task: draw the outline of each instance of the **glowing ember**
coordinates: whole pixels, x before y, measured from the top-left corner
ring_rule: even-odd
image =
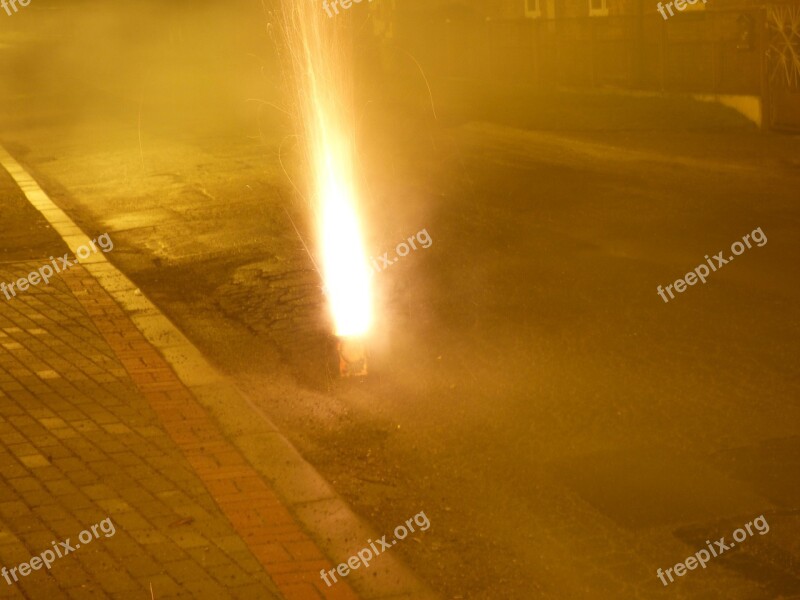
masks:
[[[357,211],[353,164],[351,81],[346,67],[349,63],[342,22],[333,23],[314,0],[283,0],[286,28],[310,162],[313,171],[323,275],[337,337],[359,337],[367,333],[372,319],[370,278]]]

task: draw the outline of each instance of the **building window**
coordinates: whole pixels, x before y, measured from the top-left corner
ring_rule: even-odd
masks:
[[[608,16],[607,0],[589,0],[589,16]]]
[[[532,18],[536,18],[541,16],[540,7],[540,0],[524,0],[525,4],[525,13],[526,17]]]

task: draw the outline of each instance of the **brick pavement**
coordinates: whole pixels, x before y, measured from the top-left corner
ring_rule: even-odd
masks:
[[[56,561],[50,571],[36,570],[10,587],[0,578],[0,596],[14,598],[149,598],[151,584],[155,598],[283,598],[294,600],[357,598],[345,582],[327,589],[319,578],[319,569],[332,567],[267,484],[220,431],[219,427],[117,304],[83,266],[76,266],[44,286],[33,287],[9,301],[0,296],[0,564],[11,568],[50,547],[52,541],[75,540],[80,531],[110,516],[117,532]],[[0,263],[0,281],[13,281],[43,264],[42,260]]]
[[[56,279],[48,287],[36,287],[0,305],[0,498],[0,560],[8,569],[49,547],[51,540],[75,539],[82,529],[110,515],[118,530],[112,538],[103,538],[55,562],[50,571],[35,571],[12,586],[0,581],[3,596],[39,598],[46,594],[64,598],[148,597],[151,582],[156,598],[278,597],[275,587],[168,434],[110,346],[98,332],[78,298],[70,292],[64,279]],[[9,281],[39,265],[39,261],[1,265],[0,280]],[[71,279],[80,277],[80,266]]]

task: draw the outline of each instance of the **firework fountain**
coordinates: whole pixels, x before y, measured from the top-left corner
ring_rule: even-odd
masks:
[[[372,322],[372,301],[369,270],[362,235],[362,225],[359,219],[354,167],[354,128],[351,42],[345,18],[330,19],[315,0],[282,0],[285,33],[302,128],[311,174],[312,201],[317,223],[317,245],[326,294],[334,326],[334,332],[339,341],[340,369],[344,376],[366,374],[366,358],[364,341]]]

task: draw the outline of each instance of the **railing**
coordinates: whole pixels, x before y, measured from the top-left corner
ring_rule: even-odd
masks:
[[[444,22],[420,19],[415,15],[398,19],[397,42],[416,55],[434,75],[466,79],[483,82],[513,82],[525,84],[589,87],[614,86],[644,90],[761,95],[763,82],[764,29],[763,10],[753,9],[682,13],[665,21],[658,13],[636,16],[618,16],[553,20],[531,19]]]

